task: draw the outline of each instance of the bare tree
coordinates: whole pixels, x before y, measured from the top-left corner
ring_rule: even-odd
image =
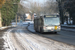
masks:
[[[39,3],[39,4],[36,2],[30,4],[31,7],[30,8],[31,11],[36,13],[38,15],[43,14],[47,14],[58,13],[58,6],[57,2],[56,2],[52,0],[48,0],[42,4]]]
[[[42,13],[42,6],[40,6],[40,4],[36,2],[32,3],[30,3],[30,12],[31,10],[33,14],[34,12],[38,15],[36,16],[40,15],[41,11]]]
[[[54,13],[58,13],[58,7],[57,2],[55,2],[52,0],[48,0],[42,4],[37,2],[32,2],[28,1],[28,6],[27,7],[25,6],[26,7],[21,6],[21,9],[23,10],[18,10],[22,13],[24,13],[24,10],[26,12],[30,12],[31,11],[33,15],[34,11],[37,15],[44,14],[49,14]],[[23,8],[22,9],[22,7],[23,7]]]
[[[28,12],[29,11],[28,4],[22,3],[24,2],[28,2],[28,0],[20,0],[20,3],[18,5],[18,12],[19,14],[24,15],[24,13]]]
[[[53,13],[58,13],[58,7],[57,2],[56,2],[52,0],[47,0],[44,6],[44,8],[45,12],[50,14]]]

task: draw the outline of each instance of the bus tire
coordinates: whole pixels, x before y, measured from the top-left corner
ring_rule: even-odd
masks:
[[[37,32],[36,29],[35,31]]]
[[[37,32],[36,28],[35,27],[35,32]]]
[[[40,33],[43,33],[43,31],[41,27],[40,29]]]
[[[53,32],[56,34],[57,34],[57,32]]]
[[[34,31],[39,32],[37,30]]]

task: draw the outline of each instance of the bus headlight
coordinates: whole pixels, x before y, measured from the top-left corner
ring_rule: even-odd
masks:
[[[57,27],[60,29],[60,26]]]
[[[43,28],[46,29],[46,27]]]

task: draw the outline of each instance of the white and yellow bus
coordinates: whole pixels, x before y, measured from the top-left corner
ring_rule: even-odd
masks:
[[[58,33],[56,32],[60,31],[61,27],[60,29],[60,17],[57,15],[45,15],[38,17],[34,18],[34,28],[36,32],[42,32],[40,33],[47,32],[51,32]]]

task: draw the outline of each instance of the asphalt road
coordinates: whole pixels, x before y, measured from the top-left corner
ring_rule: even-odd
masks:
[[[75,47],[75,32],[63,31],[61,31],[56,34],[54,34],[50,33],[52,34],[48,33],[47,34],[45,33],[46,34],[41,34],[41,36],[43,36],[57,41],[63,42],[70,45],[74,45]]]
[[[67,42],[67,40],[69,40],[69,38],[72,38],[72,39],[70,39],[71,40],[73,39],[73,37],[69,37],[69,36],[72,36],[72,35],[70,35],[71,34],[66,32],[67,33],[65,36],[65,31],[63,32],[63,31],[59,32],[58,34],[51,34],[51,33],[40,34],[40,33],[32,33],[27,30],[27,25],[22,25],[22,24],[17,26],[16,28],[13,28],[13,29],[8,30],[7,36],[9,36],[11,38],[9,39],[10,41],[7,42],[9,43],[10,46],[8,47],[9,48],[9,50],[12,50],[15,49],[15,50],[75,50],[75,46],[72,46],[72,45],[67,45],[68,44],[62,43],[62,42],[58,42],[59,40],[63,41],[64,40],[64,42],[66,41]],[[67,34],[69,34],[68,36]],[[53,41],[52,39],[54,39]],[[12,42],[12,43],[9,42]],[[10,46],[12,46],[10,47]],[[64,34],[63,33],[64,33]],[[73,34],[74,34],[74,33]],[[73,35],[74,36],[74,35]],[[57,40],[57,41],[56,41]],[[73,40],[74,41],[74,40]],[[11,44],[11,45],[10,44]]]
[[[33,33],[35,34],[39,34],[37,35],[43,36],[47,38],[48,38],[61,42],[71,45],[74,45],[75,47],[75,32],[62,30],[56,34],[52,33],[48,32],[50,33],[45,33],[43,34],[35,32]],[[32,28],[33,28],[33,26],[29,27]],[[67,29],[67,28],[66,27],[66,29]]]

